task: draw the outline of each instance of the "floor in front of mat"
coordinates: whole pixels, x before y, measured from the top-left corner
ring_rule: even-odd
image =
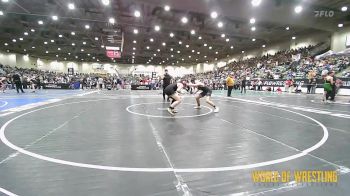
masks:
[[[0,145],[0,195],[8,191],[21,196],[36,196],[40,195],[61,196],[80,195],[84,196],[141,195],[318,195],[345,195],[350,192],[350,153],[350,131],[349,124],[350,106],[346,102],[326,104],[321,103],[319,95],[281,95],[249,92],[245,95],[236,92],[232,99],[227,99],[219,92],[215,92],[214,101],[220,108],[220,113],[213,113],[211,108],[202,100],[202,109],[194,110],[195,102],[194,97],[186,96],[178,108],[179,113],[173,118],[165,111],[169,104],[163,101],[158,91],[100,91],[80,97],[72,96],[65,97],[62,101],[15,113],[1,118],[0,123],[5,134]],[[309,183],[298,184],[292,183],[253,183],[252,172],[259,170],[293,171],[298,170],[338,170],[338,183],[315,184]],[[314,147],[309,154],[302,151]],[[324,143],[326,132],[330,134]]]

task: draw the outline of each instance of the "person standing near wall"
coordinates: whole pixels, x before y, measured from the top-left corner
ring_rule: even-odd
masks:
[[[228,90],[227,95],[229,97],[231,97],[232,90],[234,86],[233,73],[230,73],[227,78],[226,81],[226,85]]]

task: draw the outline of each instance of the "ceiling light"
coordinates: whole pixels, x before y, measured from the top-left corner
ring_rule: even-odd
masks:
[[[208,44],[204,43],[204,47],[208,46],[206,45]]]
[[[294,40],[297,38],[294,36],[291,38]]]
[[[291,27],[286,27],[287,32],[290,28]]]
[[[86,42],[83,42],[83,45],[86,45]]]
[[[254,42],[257,40],[254,38],[251,40]]]
[[[171,55],[171,57],[174,57],[174,55]]]
[[[48,54],[50,52],[47,51],[44,53]]]
[[[57,21],[58,20],[58,16],[54,15],[53,17],[52,15],[52,20]]]
[[[156,56],[156,54],[154,54],[152,55]]]
[[[161,26],[157,25],[154,27],[155,31],[160,31],[160,27]]]
[[[26,52],[28,50],[25,49],[22,51]]]
[[[131,53],[134,55],[135,55],[135,52]]]
[[[215,53],[216,54],[218,54],[217,50]]]
[[[297,13],[297,14],[301,12],[303,9],[303,7],[299,5],[294,8],[295,13]]]
[[[31,32],[35,32],[35,30],[33,29],[31,29]]]
[[[209,50],[213,49],[212,48],[212,46],[209,46]]]
[[[109,17],[109,23],[114,24],[115,24],[115,20],[112,16],[110,19]]]
[[[101,48],[104,48],[106,46],[102,45],[101,44]]]
[[[194,51],[196,50],[192,50],[192,53],[196,52]]]
[[[267,46],[263,45],[261,46],[264,48]]]
[[[177,53],[180,53],[180,51],[177,51]]]
[[[81,49],[81,52],[84,52],[84,49]]]
[[[61,49],[62,48],[58,48],[59,52]]]
[[[24,35],[27,36],[28,36],[28,32],[24,32]]]
[[[170,33],[170,37],[174,37],[174,33]]]
[[[134,48],[133,46],[133,50],[136,50],[135,46]]]
[[[189,56],[187,57],[191,58],[191,56]]]
[[[226,35],[225,34],[221,34],[221,36],[223,39]]]
[[[110,0],[103,0],[101,1],[103,5],[108,6],[110,4]]]
[[[182,41],[177,42],[181,45],[182,43]]]
[[[183,57],[182,60],[183,61],[184,61]]]
[[[49,43],[45,41],[44,44],[47,45]]]
[[[251,26],[251,31],[255,31],[256,29],[256,27],[254,25],[252,28]]]
[[[160,52],[160,49],[157,49],[158,52]]]
[[[38,23],[39,25],[43,25],[43,21],[41,20],[39,20]]]
[[[256,18],[251,18],[250,20],[250,24],[254,24],[256,22],[255,19]]]
[[[134,13],[135,18],[136,17],[140,17],[141,15],[140,11],[136,10]]]
[[[0,11],[0,16],[4,15],[3,11]]]
[[[69,2],[68,7],[70,10],[74,10],[75,9],[75,5],[72,3],[70,3]]]
[[[195,35],[196,31],[195,33],[195,30],[191,30],[191,34],[194,35]]]
[[[93,38],[97,41],[100,39],[97,37]]]
[[[150,38],[150,42],[154,42],[154,39],[152,38]]]
[[[343,6],[341,9],[342,12],[346,12],[348,8],[346,7],[348,6]]]
[[[72,43],[72,46],[75,46],[75,43]]]
[[[146,47],[148,51],[150,48],[149,46]]]
[[[57,57],[60,55],[56,54],[56,58]]]
[[[139,30],[138,32],[138,29],[134,29],[133,32],[134,34],[138,34]]]
[[[229,48],[233,49],[235,47],[232,46]]]
[[[186,24],[188,21],[189,20],[185,17],[184,16],[181,20],[182,23]]]
[[[207,56],[204,56],[204,58],[207,58]]]
[[[75,35],[75,32],[71,32],[71,35]]]
[[[200,36],[197,38],[200,40],[203,38]]]
[[[59,37],[62,38],[64,36],[60,34]]]
[[[223,27],[223,23],[222,22],[218,22],[218,24],[217,24],[219,28],[222,28]]]
[[[164,42],[161,44],[164,46],[166,46],[166,43]]]
[[[173,51],[173,48],[171,48],[170,51]]]
[[[200,54],[200,52],[197,52],[197,54]]]
[[[13,39],[12,42],[16,42],[16,39]]]
[[[189,45],[186,45],[186,48],[189,48]]]
[[[20,41],[23,41],[23,38],[19,38]]]
[[[90,26],[89,25],[85,25],[85,29],[90,29]]]
[[[56,41],[52,40],[50,41],[53,43]]]
[[[242,50],[241,53],[242,53],[246,52]]]
[[[35,49],[35,46],[32,46],[32,49]]]
[[[252,0],[251,3],[254,7],[259,6],[261,4],[261,0]]]
[[[341,28],[343,27],[343,24],[338,24],[338,27]]]
[[[169,5],[165,5],[164,8],[165,11],[170,11],[170,6]]]
[[[229,42],[229,39],[227,37],[226,42]]]
[[[211,17],[211,18],[215,19],[215,18],[219,17],[218,16],[217,12],[213,11],[213,13],[212,11],[210,15]]]
[[[5,46],[8,46],[8,43],[4,43]]]
[[[135,44],[138,42],[135,40],[132,42]]]

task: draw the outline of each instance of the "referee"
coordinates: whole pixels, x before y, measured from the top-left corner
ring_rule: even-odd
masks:
[[[166,69],[165,68],[165,73],[163,77],[163,100],[165,100],[165,95],[166,95],[164,91],[164,90],[167,86],[171,84],[172,77],[168,74],[168,70]],[[167,101],[169,101],[169,97],[167,97]]]

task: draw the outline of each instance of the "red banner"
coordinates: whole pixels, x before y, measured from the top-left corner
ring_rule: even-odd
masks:
[[[121,52],[120,51],[110,50],[106,50],[106,53],[107,57],[112,58],[121,58]]]

